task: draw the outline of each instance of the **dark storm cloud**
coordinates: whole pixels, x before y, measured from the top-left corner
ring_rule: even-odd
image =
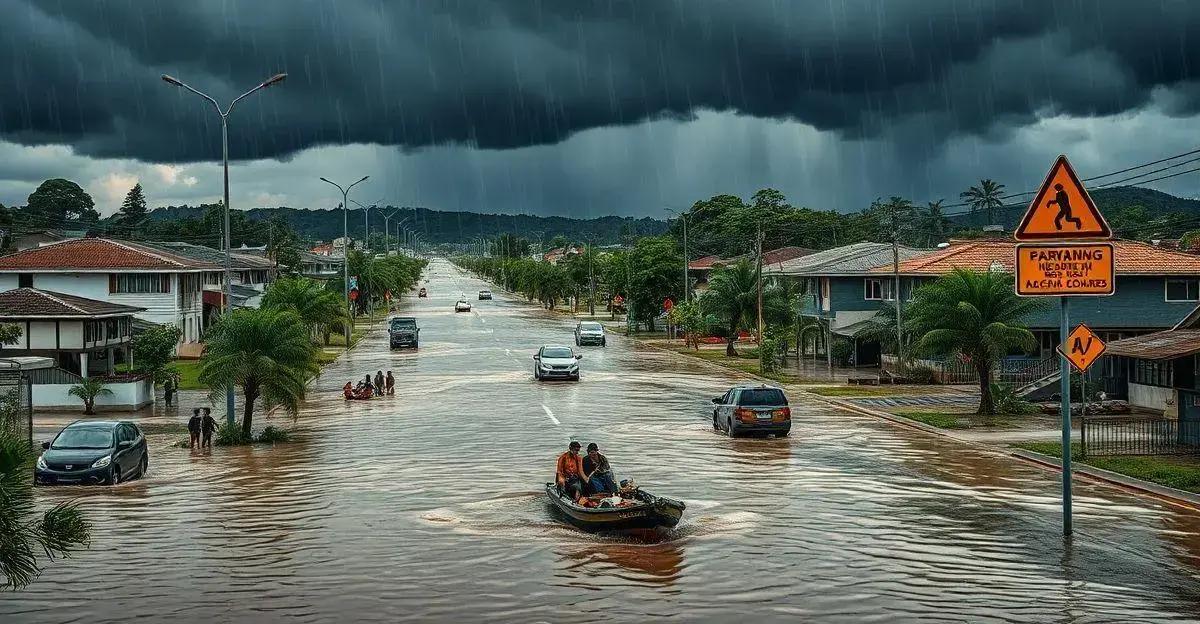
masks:
[[[818,1],[679,0],[675,2],[438,1],[388,2],[265,0],[236,2],[64,1],[0,0],[0,50],[9,59],[0,66],[0,137],[26,144],[65,143],[88,155],[174,162],[212,159],[219,151],[215,118],[200,99],[158,81],[159,73],[171,73],[225,102],[278,70],[290,72],[286,84],[244,101],[232,118],[231,151],[233,158],[285,157],[310,146],[363,142],[412,148],[451,142],[496,149],[558,142],[577,131],[659,118],[691,118],[698,110],[710,109],[760,117],[793,119],[851,137],[876,137],[898,122],[920,121],[926,154],[950,135],[1001,132],[1029,123],[1042,114],[1105,115],[1145,106],[1156,86],[1170,88],[1170,113],[1189,114],[1200,108],[1200,90],[1192,83],[1198,51],[1186,34],[1197,32],[1200,10],[1194,3],[947,1],[932,0]]]

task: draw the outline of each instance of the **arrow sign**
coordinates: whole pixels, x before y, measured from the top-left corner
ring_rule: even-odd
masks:
[[[1084,324],[1080,324],[1069,334],[1066,341],[1057,347],[1058,352],[1072,364],[1079,372],[1084,372],[1106,351],[1106,344]]]
[[[1065,156],[1060,154],[1028,209],[1014,235],[1017,240],[1026,241],[1039,240],[1112,239],[1112,231],[1083,186]]]

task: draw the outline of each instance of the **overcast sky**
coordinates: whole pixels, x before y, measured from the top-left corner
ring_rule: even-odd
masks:
[[[446,1],[260,0],[201,2],[0,0],[0,203],[18,206],[45,177],[66,177],[82,184],[105,214],[113,211],[131,185],[142,182],[151,206],[212,201],[220,196],[220,120],[207,102],[158,79],[168,72],[225,103],[276,72],[288,71],[287,81],[242,101],[230,117],[233,207],[332,207],[341,197],[318,176],[345,182],[371,175],[355,192],[357,199],[453,210],[594,216],[609,214],[663,216],[663,206],[683,206],[720,192],[747,196],[762,186],[780,189],[795,203],[821,209],[858,210],[878,196],[900,195],[919,201],[950,197],[981,177],[991,177],[1020,192],[1038,185],[1056,154],[1067,153],[1083,178],[1197,148],[1200,85],[1190,67],[1200,67],[1200,3],[1170,0],[1088,2],[927,0]],[[1196,173],[1150,185],[1183,196],[1198,196]]]

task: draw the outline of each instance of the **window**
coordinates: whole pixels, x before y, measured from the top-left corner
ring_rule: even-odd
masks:
[[[109,279],[110,293],[171,293],[171,276],[167,274],[110,274]]]
[[[1173,366],[1171,361],[1159,361],[1137,360],[1133,368],[1132,382],[1139,384],[1166,387],[1173,387]]]
[[[740,406],[764,407],[779,406],[784,406],[788,404],[785,396],[781,390],[769,388],[762,389],[745,389],[740,392],[738,402]]]
[[[22,273],[18,275],[18,288],[33,288],[33,275],[28,273]]]
[[[109,340],[117,339],[119,336],[118,321],[115,319],[109,319],[105,322],[106,326],[106,335]]]
[[[1200,301],[1200,280],[1194,279],[1168,279],[1166,282],[1166,292],[1165,299],[1169,302],[1193,302]]]
[[[879,300],[894,301],[894,281],[890,279],[865,279],[864,298],[867,300]]]
[[[864,297],[867,300],[881,300],[884,298],[883,293],[883,282],[878,279],[866,279]]]

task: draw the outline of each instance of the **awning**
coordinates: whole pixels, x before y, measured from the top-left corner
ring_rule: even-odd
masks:
[[[1108,343],[1105,354],[1149,360],[1170,360],[1200,353],[1200,329],[1178,329],[1158,332],[1124,339]]]
[[[831,329],[833,334],[850,338],[854,338],[861,332],[876,325],[873,319],[868,319],[859,321],[843,327]]]

